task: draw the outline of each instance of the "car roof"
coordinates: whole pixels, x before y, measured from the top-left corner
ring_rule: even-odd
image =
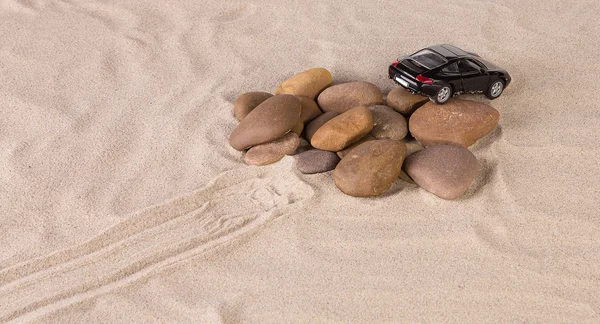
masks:
[[[473,56],[469,53],[453,45],[447,44],[440,44],[438,45],[434,45],[427,48],[441,55],[447,59],[452,59],[460,57],[469,57]]]

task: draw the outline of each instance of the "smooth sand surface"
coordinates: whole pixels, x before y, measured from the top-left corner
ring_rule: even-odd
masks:
[[[311,1],[121,1],[0,0],[0,322],[275,323],[598,323],[600,319],[600,107],[600,30],[598,1]],[[378,199],[359,199],[343,195],[334,185],[331,174],[303,175],[296,171],[293,156],[266,167],[245,166],[241,154],[229,146],[226,139],[237,124],[232,105],[238,95],[248,91],[272,91],[287,77],[314,66],[330,69],[336,82],[370,81],[386,93],[395,86],[387,77],[387,66],[398,56],[435,43],[451,43],[475,51],[508,70],[514,79],[501,98],[489,103],[501,112],[500,126],[471,148],[482,168],[471,189],[458,201],[445,201],[401,180]],[[482,96],[463,96],[488,103]]]

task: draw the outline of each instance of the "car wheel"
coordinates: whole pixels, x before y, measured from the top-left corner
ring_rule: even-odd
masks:
[[[498,98],[502,93],[504,89],[504,81],[500,79],[498,79],[493,82],[490,86],[486,92],[486,96],[490,99],[492,100]]]
[[[429,98],[437,104],[443,104],[447,102],[452,96],[452,88],[448,85],[443,85],[438,91],[435,96]]]

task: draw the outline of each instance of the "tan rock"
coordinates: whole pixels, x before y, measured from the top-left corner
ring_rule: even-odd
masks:
[[[369,106],[383,104],[383,96],[380,89],[372,83],[364,82],[350,82],[334,85],[324,90],[318,97],[317,101],[319,106],[323,112],[333,111],[341,114],[357,106]]]
[[[232,147],[238,150],[243,150],[252,146],[272,141],[283,136],[293,128],[298,122],[301,111],[301,104],[299,99],[291,95],[276,95],[266,100],[254,109],[245,117],[241,121],[229,137],[229,142]]]
[[[412,94],[403,88],[401,87],[395,87],[387,96],[386,101],[386,105],[392,108],[396,111],[408,117],[412,114],[414,110],[421,106],[429,101],[427,97],[417,94]]]
[[[408,126],[405,117],[398,113],[388,106],[382,105],[377,105],[369,107],[373,115],[373,120],[374,126],[370,134],[373,138],[381,139],[385,138],[397,140],[401,140],[405,138],[408,132]]]
[[[403,142],[389,139],[381,139],[366,142],[356,147],[347,155],[342,159],[335,169],[333,175],[336,186],[343,192],[351,196],[362,197],[378,196],[387,191],[398,178],[401,171],[402,164],[406,151],[406,147]]]
[[[356,107],[340,115],[331,119],[317,130],[312,137],[311,141],[311,145],[316,148],[323,150],[336,152],[342,150],[349,145],[357,141],[370,132],[373,126],[372,112],[366,107]]]
[[[441,198],[450,200],[458,198],[468,189],[478,173],[478,163],[476,157],[467,149],[463,147],[452,145],[433,145],[407,156],[403,166],[404,171],[422,188],[436,195]]]
[[[306,139],[310,142],[313,136],[318,129],[327,122],[333,118],[339,115],[338,113],[334,112],[327,112],[312,120],[305,128],[305,135]]]
[[[289,133],[274,141],[254,146],[247,151],[244,158],[245,162],[250,165],[258,165],[260,166],[274,163],[282,159],[286,155],[290,154],[295,151],[299,144],[299,138],[297,134],[293,132],[289,132]]]
[[[276,89],[275,94],[289,94],[297,96],[304,96],[314,100],[321,91],[330,86],[332,82],[332,77],[330,72],[323,68],[313,68],[302,72],[286,80]]]
[[[491,106],[481,103],[473,101],[458,99],[452,99],[443,105],[438,105],[432,102],[425,104],[414,112],[409,121],[409,128],[412,135],[425,147],[438,144],[451,144],[469,147],[496,127],[498,123],[500,116],[499,112]]]
[[[234,105],[234,114],[236,118],[240,121],[247,115],[255,108],[260,104],[274,95],[266,92],[249,92],[241,95],[235,100]]]
[[[337,154],[340,159],[342,158],[349,153],[352,149],[361,144],[368,141],[375,140],[376,138],[369,134],[367,134],[367,135],[363,137],[356,142],[350,145],[344,149],[340,151],[337,152]]]

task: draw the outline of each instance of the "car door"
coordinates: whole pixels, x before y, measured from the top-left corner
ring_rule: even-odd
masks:
[[[482,91],[486,90],[489,80],[489,76],[487,72],[484,68],[473,61],[468,59],[461,59],[459,62],[459,68],[462,78],[463,87],[465,92],[473,92]]]
[[[461,74],[459,70],[457,62],[451,62],[445,66],[440,69],[436,74],[435,79],[443,81],[452,85],[455,92],[463,91],[462,78]]]

